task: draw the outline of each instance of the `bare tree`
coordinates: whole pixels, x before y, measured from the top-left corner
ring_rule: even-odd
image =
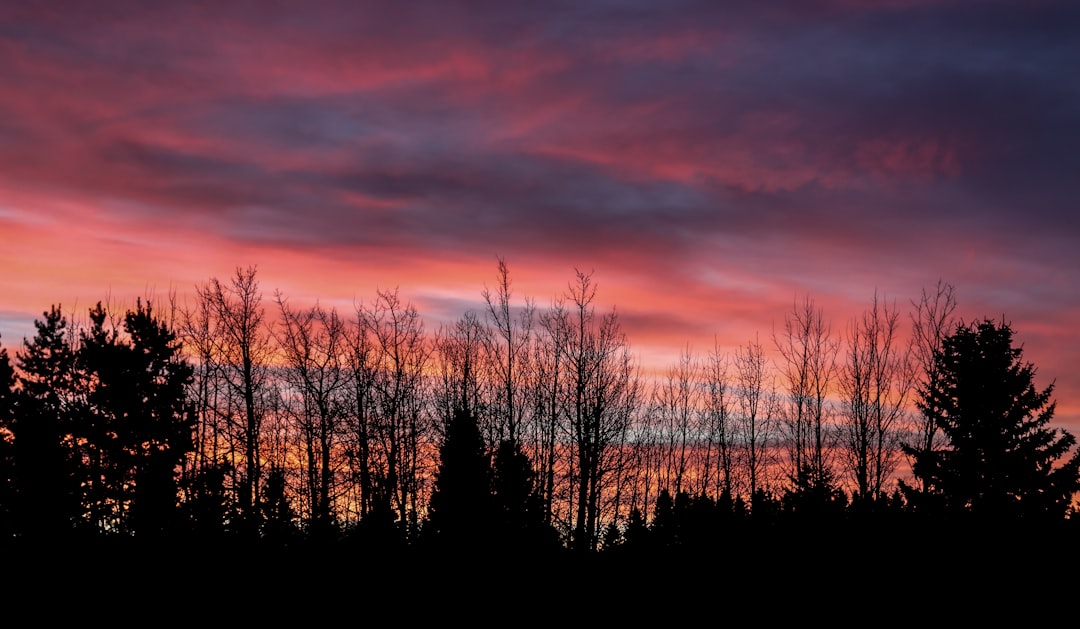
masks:
[[[768,485],[771,447],[775,429],[776,400],[767,380],[767,360],[762,346],[756,338],[736,350],[734,360],[736,372],[737,392],[736,396],[739,409],[738,421],[742,446],[742,461],[748,480],[749,501],[752,509]]]
[[[647,408],[642,412],[637,413],[628,428],[623,448],[625,452],[624,493],[628,493],[624,511],[628,515],[635,511],[644,521],[651,510],[658,491],[660,471],[662,464],[662,448],[660,442],[659,430],[657,429],[658,415],[652,408]]]
[[[495,371],[501,386],[498,401],[501,411],[499,415],[499,440],[508,440],[515,449],[519,448],[520,430],[528,404],[528,398],[523,389],[527,380],[524,372],[528,368],[530,355],[529,350],[533,335],[534,305],[527,297],[523,307],[516,317],[511,307],[512,284],[505,258],[498,257],[498,275],[494,292],[485,287],[482,294],[488,308],[486,313],[495,333],[488,337],[486,348],[491,366]]]
[[[567,321],[565,356],[568,371],[569,425],[573,447],[572,497],[574,509],[573,546],[580,550],[595,550],[601,523],[602,496],[610,467],[611,448],[622,445],[617,440],[626,433],[625,425],[632,420],[640,385],[628,344],[615,311],[597,317],[594,304],[596,289],[589,274],[577,270],[576,281],[571,283],[567,297],[573,305]]]
[[[402,302],[397,291],[379,290],[375,302],[363,319],[370,328],[375,346],[373,391],[375,395],[376,413],[373,437],[379,448],[368,460],[374,469],[373,485],[381,508],[393,510],[399,523],[409,536],[417,530],[428,475],[434,467],[434,440],[428,415],[424,374],[431,352],[419,314],[413,305]]]
[[[533,393],[533,414],[531,446],[532,458],[537,469],[545,524],[555,526],[561,515],[557,511],[558,480],[562,475],[559,470],[562,446],[559,437],[570,432],[567,426],[569,411],[564,393],[569,379],[567,357],[570,331],[569,313],[563,297],[558,297],[549,309],[539,313],[539,329],[533,349],[533,377],[530,388]]]
[[[255,266],[244,269],[238,268],[228,285],[213,277],[205,286],[196,287],[197,298],[206,304],[200,307],[200,312],[211,314],[215,320],[214,324],[205,323],[205,331],[214,331],[208,339],[212,344],[211,352],[218,358],[213,361],[217,373],[224,380],[227,393],[223,409],[219,407],[215,412],[223,413],[228,422],[230,443],[228,453],[232,469],[241,472],[237,482],[241,518],[252,531],[257,529],[259,518],[258,508],[261,471],[260,436],[270,378],[270,366],[275,350],[267,324]]]
[[[954,325],[954,313],[957,307],[957,299],[952,285],[939,280],[931,294],[924,288],[919,300],[911,302],[914,309],[911,314],[912,330],[911,348],[915,381],[915,386],[925,390],[938,380],[939,374],[935,355],[942,350],[945,337],[952,332]],[[924,413],[919,414],[915,437],[908,445],[910,449],[925,455],[934,450],[936,446],[937,426],[933,418],[938,414],[938,409],[931,407]],[[929,398],[929,405],[935,401]]]
[[[479,425],[488,426],[486,443],[490,447],[496,438],[496,431],[485,418],[489,416],[488,389],[490,385],[489,373],[484,358],[484,349],[490,342],[490,330],[484,326],[475,313],[469,311],[453,324],[441,326],[435,334],[433,359],[437,378],[435,400],[438,415],[444,428],[451,420],[457,411],[463,411],[476,418]]]
[[[822,310],[816,306],[812,298],[805,296],[801,303],[794,303],[791,311],[785,314],[782,332],[773,331],[773,341],[781,357],[780,374],[786,390],[780,426],[784,437],[784,445],[787,455],[783,460],[786,476],[795,491],[816,488],[825,488],[833,483],[831,453],[834,439],[827,421],[828,415],[827,402],[831,389],[840,342],[832,338],[830,325],[824,318]]]
[[[714,346],[710,351],[703,367],[705,397],[703,411],[707,424],[706,432],[707,436],[704,472],[707,479],[714,476],[716,489],[714,498],[732,500],[737,493],[734,439],[735,433],[732,408],[734,394],[732,388],[728,357],[720,348],[718,341],[714,338]],[[710,460],[716,459],[716,473],[712,476]]]
[[[878,297],[876,290],[870,308],[851,322],[848,332],[846,361],[840,373],[840,390],[843,402],[844,457],[846,470],[854,480],[855,499],[863,502],[874,501],[881,495],[885,484],[895,471],[900,457],[900,430],[906,410],[906,401],[912,385],[912,372],[907,349],[901,345],[899,337],[898,310]]]
[[[349,386],[346,330],[344,322],[333,308],[328,310],[317,304],[306,310],[293,310],[279,290],[275,297],[282,321],[275,335],[287,368],[283,372],[285,405],[301,440],[301,448],[297,454],[305,470],[304,493],[309,529],[314,536],[329,533],[337,519],[336,507],[337,477],[343,465],[340,454],[341,426],[347,405],[345,397]]]
[[[376,505],[376,486],[373,471],[375,456],[373,452],[378,411],[375,384],[378,376],[380,352],[373,324],[362,304],[355,307],[355,317],[348,329],[348,359],[351,412],[347,421],[349,427],[347,432],[349,443],[346,450],[352,479],[349,487],[352,494],[347,503],[361,520],[372,513]]]
[[[225,432],[217,420],[216,413],[222,393],[215,339],[218,333],[213,301],[200,297],[191,308],[186,305],[180,311],[178,328],[185,352],[191,359],[195,368],[188,398],[195,404],[196,423],[195,432],[195,449],[190,466],[185,471],[185,476],[190,480],[208,467],[218,463]]]
[[[654,384],[652,395],[652,413],[656,419],[654,427],[658,432],[661,458],[659,488],[666,489],[673,497],[687,490],[689,478],[694,471],[694,455],[697,449],[698,436],[696,432],[699,413],[698,364],[688,346],[681,352],[675,363],[670,366],[664,379]]]

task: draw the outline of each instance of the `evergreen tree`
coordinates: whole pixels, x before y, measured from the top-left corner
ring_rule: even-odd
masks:
[[[106,325],[108,314],[100,301],[89,313],[91,325],[80,332],[80,343],[75,356],[78,380],[84,384],[85,398],[79,400],[78,411],[73,418],[72,429],[80,464],[81,498],[90,521],[100,528],[109,531],[119,531],[124,524],[121,520],[127,509],[124,493],[126,482],[120,462],[123,457],[124,427],[120,425],[124,419],[114,419],[117,414],[117,400],[124,395],[117,390],[129,385],[123,373],[126,369],[125,350],[119,338],[119,331]],[[121,409],[121,415],[128,409]]]
[[[675,514],[675,502],[668,489],[664,488],[660,490],[654,505],[654,516],[650,528],[650,535],[655,544],[661,546],[672,546],[678,542],[678,524]]]
[[[296,514],[290,503],[286,491],[286,482],[285,469],[278,465],[272,465],[267,473],[260,498],[263,524],[263,538],[276,543],[286,543],[296,537],[299,531],[296,527]]]
[[[154,313],[150,304],[140,300],[134,310],[127,311],[123,320],[124,337],[105,325],[108,314],[100,303],[90,311],[91,328],[83,334],[77,361],[87,384],[87,412],[83,414],[81,435],[92,458],[90,469],[94,481],[101,480],[101,489],[94,497],[97,510],[109,517],[117,530],[145,536],[158,536],[172,529],[180,521],[178,468],[193,447],[193,414],[185,396],[185,388],[192,378],[193,369],[181,355],[181,346],[174,333]]]
[[[805,465],[806,469],[796,477],[794,486],[786,491],[780,499],[785,512],[808,521],[839,517],[847,506],[847,500],[843,490],[839,488],[831,471],[827,469],[812,471]],[[873,506],[874,501],[870,500],[861,502],[862,506]]]
[[[919,409],[931,418],[948,443],[927,453],[911,447],[906,452],[914,458],[914,474],[925,484],[927,496],[919,496],[910,486],[904,489],[915,498],[932,498],[949,513],[969,514],[982,520],[1051,518],[1063,519],[1074,495],[1080,488],[1080,452],[1070,453],[1077,440],[1068,431],[1049,428],[1056,404],[1051,400],[1054,383],[1039,391],[1034,385],[1035,367],[1023,360],[1022,349],[1013,345],[1013,330],[1006,324],[986,320],[971,324],[960,323],[933,358],[939,375],[920,390]]]
[[[641,550],[645,548],[649,542],[649,537],[650,533],[646,519],[640,508],[634,507],[631,511],[628,517],[625,531],[623,534],[623,546],[631,548],[635,550]]]
[[[506,543],[522,548],[537,548],[558,546],[558,533],[545,522],[541,497],[536,490],[536,474],[528,457],[521,449],[520,444],[504,439],[496,450],[492,464],[495,517],[495,523],[501,536]]]
[[[79,492],[80,482],[72,434],[73,417],[77,409],[78,396],[74,354],[67,322],[59,306],[54,306],[34,323],[37,332],[33,339],[24,341],[22,350],[16,356],[19,387],[16,396],[16,413],[11,423],[15,478],[17,519],[21,533],[26,536],[47,539],[71,533],[82,515]]]
[[[491,485],[491,467],[489,457],[475,417],[468,410],[457,409],[447,425],[445,435],[439,451],[440,461],[436,472],[434,489],[430,499],[427,527],[428,531],[438,543],[470,547],[474,547],[487,538],[494,512]]]
[[[181,480],[181,489],[182,495],[181,506],[182,516],[190,533],[201,539],[213,539],[222,537],[229,529],[228,524],[236,518],[235,510],[229,510],[232,505],[226,487],[226,480],[232,469],[225,460],[218,462],[206,463],[193,473],[189,474]]]
[[[611,552],[622,547],[625,542],[622,532],[617,522],[613,521],[608,523],[604,529],[604,533],[601,540],[601,550],[605,552]]]

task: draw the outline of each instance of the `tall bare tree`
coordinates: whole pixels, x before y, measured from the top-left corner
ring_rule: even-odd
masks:
[[[811,297],[805,296],[801,302],[796,301],[785,315],[782,331],[773,331],[773,341],[780,355],[780,376],[786,391],[780,425],[787,455],[781,462],[794,491],[830,486],[833,478],[831,456],[834,439],[832,427],[828,425],[828,398],[832,388],[840,342],[832,337],[830,325]]]
[[[348,443],[346,450],[352,481],[348,486],[351,494],[347,501],[347,513],[353,513],[361,521],[372,513],[377,505],[376,484],[373,469],[375,462],[375,435],[378,410],[375,386],[379,369],[380,350],[373,324],[366,309],[358,304],[355,308],[355,317],[347,328],[348,349],[347,354],[348,361],[351,411],[348,415],[346,432]]]
[[[958,305],[954,287],[939,279],[932,293],[924,288],[918,301],[912,300],[913,310],[911,314],[912,330],[911,348],[915,380],[915,385],[924,391],[939,379],[939,366],[934,357],[944,346],[944,340],[954,329],[954,313]],[[928,402],[927,412],[919,414],[914,438],[906,445],[927,455],[935,449],[938,430],[934,419],[941,411],[933,405],[936,401],[931,398]]]
[[[901,431],[906,411],[906,402],[912,386],[912,374],[907,347],[900,342],[899,311],[875,292],[870,308],[852,321],[848,327],[846,360],[839,377],[843,409],[843,453],[846,470],[853,479],[855,499],[864,503],[876,500],[881,496],[886,482],[896,470],[900,458]]]
[[[699,364],[688,346],[681,351],[676,361],[670,366],[664,378],[654,384],[652,395],[652,413],[656,419],[654,427],[658,431],[661,458],[659,486],[661,490],[666,489],[672,497],[688,489],[698,470],[694,469],[698,443],[697,422],[700,406],[698,382],[699,378]]]
[[[734,415],[732,411],[733,399],[735,395],[733,388],[733,380],[729,372],[729,357],[721,348],[718,341],[714,338],[714,344],[703,366],[704,396],[703,411],[707,424],[706,453],[704,471],[706,478],[715,478],[714,484],[716,488],[714,498],[732,500],[736,496],[738,489],[736,474]],[[711,462],[715,457],[716,463],[715,473],[711,472]]]
[[[284,358],[285,406],[300,439],[300,448],[297,454],[304,468],[304,495],[310,534],[320,536],[329,533],[336,524],[336,493],[338,489],[338,473],[343,466],[340,451],[343,417],[348,406],[346,398],[349,389],[348,348],[345,323],[334,309],[325,309],[317,303],[309,309],[295,309],[289,306],[280,290],[274,297],[280,312],[280,324],[276,329],[275,336]]]
[[[553,526],[563,517],[557,512],[558,481],[561,476],[560,465],[562,461],[563,442],[559,438],[570,431],[566,426],[569,416],[568,401],[564,393],[570,378],[567,357],[570,330],[569,311],[565,303],[565,297],[559,295],[550,308],[539,313],[539,329],[533,349],[533,369],[530,389],[533,393],[533,415],[531,445],[532,459],[537,470],[539,491],[546,525]]]
[[[508,440],[513,448],[519,448],[521,426],[528,406],[528,396],[524,390],[527,379],[525,370],[529,368],[530,353],[529,348],[532,341],[535,308],[531,300],[525,297],[523,308],[515,315],[512,306],[512,283],[505,259],[498,257],[498,272],[494,291],[486,287],[481,292],[487,306],[487,316],[495,333],[488,337],[487,350],[490,363],[495,371],[501,386],[498,398],[499,411],[499,440]]]
[[[231,386],[226,376],[231,369],[223,345],[225,321],[218,315],[223,305],[212,283],[197,287],[194,304],[185,303],[178,311],[178,331],[194,370],[188,396],[195,409],[194,450],[182,469],[182,484],[183,499],[188,516],[200,531],[219,532],[227,527],[236,515],[243,516],[236,524],[244,526],[244,513],[240,504],[246,487],[240,479],[245,476],[243,469],[237,470],[237,461],[244,461],[242,444],[246,442],[240,428],[247,422],[237,420],[238,414],[235,410],[242,407],[242,397]],[[260,462],[267,457],[265,437],[270,434],[272,451],[269,458],[284,459],[284,443],[279,440],[272,427],[266,426],[266,418],[274,417],[273,404],[278,398],[264,390],[269,406],[261,406],[257,444]]]
[[[654,408],[645,407],[644,412],[637,413],[632,424],[628,428],[628,434],[624,448],[627,452],[627,464],[631,469],[627,472],[628,492],[626,511],[634,517],[640,517],[643,523],[653,510],[655,501],[660,490],[661,469],[664,463],[662,440],[658,424],[660,419]]]
[[[635,364],[615,310],[597,317],[594,302],[597,290],[590,274],[578,270],[575,281],[570,283],[567,298],[572,304],[567,322],[565,356],[568,372],[569,420],[570,437],[574,448],[571,497],[574,506],[573,545],[578,550],[595,550],[601,523],[602,495],[609,479],[605,476],[614,466],[610,465],[611,449],[621,445],[617,440],[626,434],[625,427],[632,419],[640,394],[640,383]]]
[[[206,284],[195,288],[197,298],[209,306],[199,306],[200,311],[205,307],[207,313],[211,313],[216,322],[205,329],[214,331],[210,338],[218,374],[223,379],[227,393],[223,408],[219,407],[215,412],[224,414],[228,428],[230,466],[239,473],[236,483],[241,518],[252,531],[257,530],[259,515],[258,509],[261,471],[260,439],[267,392],[270,387],[270,366],[275,352],[270,327],[266,321],[256,267],[243,269],[237,268],[228,284],[213,278]]]
[[[379,290],[376,300],[364,317],[375,343],[373,391],[376,399],[376,413],[373,436],[378,447],[369,460],[373,470],[376,499],[383,504],[377,508],[391,509],[407,535],[417,532],[429,474],[434,470],[434,440],[427,406],[425,376],[431,353],[430,344],[424,333],[423,321],[414,305],[403,302],[396,290]]]
[[[734,359],[737,387],[736,397],[739,410],[738,420],[741,443],[742,461],[748,481],[749,501],[752,509],[761,497],[761,492],[767,489],[770,477],[771,449],[775,434],[777,401],[768,379],[767,359],[761,342],[756,338],[736,349]]]

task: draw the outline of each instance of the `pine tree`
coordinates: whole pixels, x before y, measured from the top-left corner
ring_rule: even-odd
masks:
[[[179,467],[193,448],[194,413],[186,398],[186,389],[193,376],[193,368],[182,355],[182,347],[175,334],[153,311],[149,303],[137,302],[136,308],[125,313],[124,327],[129,337],[133,379],[133,410],[137,419],[131,429],[132,439],[130,446],[140,459],[135,464],[135,495],[138,507],[133,514],[137,531],[142,534],[157,534],[168,531],[178,519],[179,483]]]
[[[17,498],[17,517],[22,534],[31,537],[49,539],[72,532],[82,515],[79,492],[78,462],[72,436],[72,430],[78,399],[75,359],[67,320],[59,306],[53,306],[41,319],[34,322],[37,332],[33,339],[24,341],[23,348],[16,356],[19,388],[16,397],[16,414],[12,421],[13,452]]]
[[[90,311],[91,327],[83,333],[78,355],[79,374],[85,379],[87,407],[78,430],[89,470],[89,479],[101,485],[90,497],[92,510],[117,530],[142,536],[158,536],[173,528],[180,520],[178,467],[193,447],[193,417],[185,396],[185,390],[194,370],[180,354],[181,347],[174,333],[154,313],[150,304],[139,301],[135,309],[127,311],[123,320],[124,335],[106,325],[108,314],[100,303]]]
[[[948,443],[928,453],[908,448],[908,455],[914,457],[914,474],[924,482],[928,496],[920,496],[907,488],[916,498],[929,498],[949,513],[969,514],[982,520],[1064,518],[1075,493],[1080,489],[1080,452],[1071,452],[1077,440],[1068,431],[1049,427],[1056,406],[1052,399],[1053,383],[1041,390],[1034,387],[1035,367],[1023,360],[1022,349],[1013,345],[1013,330],[1005,323],[998,324],[989,319],[973,324],[959,324],[934,357],[939,376],[920,390],[919,409],[935,422]]]

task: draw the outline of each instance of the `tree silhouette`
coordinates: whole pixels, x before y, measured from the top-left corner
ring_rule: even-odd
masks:
[[[101,484],[92,496],[92,512],[117,530],[145,536],[159,536],[178,523],[178,469],[193,446],[194,415],[185,398],[185,388],[192,378],[193,369],[180,354],[181,346],[174,333],[155,314],[150,304],[140,300],[135,309],[126,311],[123,321],[124,336],[106,326],[108,311],[99,303],[90,312],[91,326],[81,337],[76,359],[86,392],[86,405],[75,434],[83,445],[86,485]]]
[[[15,371],[7,350],[0,345],[0,536],[8,537],[16,531],[15,514],[15,464],[13,446],[12,422],[15,410]]]
[[[305,521],[311,534],[326,537],[337,533],[334,513],[337,470],[341,465],[335,455],[344,432],[343,411],[347,407],[346,394],[351,383],[348,378],[345,321],[338,316],[336,309],[326,309],[318,305],[304,310],[291,308],[279,290],[275,295],[281,316],[274,335],[284,359],[282,380],[293,394],[284,404],[287,421],[301,438],[307,510]]]
[[[822,309],[816,306],[813,299],[807,294],[800,305],[797,301],[785,315],[782,332],[773,331],[773,341],[780,355],[779,367],[785,395],[779,426],[787,456],[780,461],[791,485],[791,493],[805,500],[819,497],[828,502],[836,481],[832,472],[832,461],[835,438],[834,429],[829,422],[831,411],[827,399],[836,375],[840,342],[832,336],[831,325],[824,317]]]
[[[982,520],[1064,518],[1074,493],[1080,489],[1080,452],[1070,453],[1077,440],[1070,432],[1048,427],[1056,405],[1051,399],[1053,383],[1041,390],[1034,387],[1035,366],[1023,361],[1022,348],[1013,346],[1013,331],[1009,325],[987,319],[977,323],[959,324],[935,355],[936,377],[920,389],[919,409],[930,417],[946,439],[948,444],[930,451],[911,446],[906,453],[914,458],[914,474],[922,481],[927,496],[920,496],[909,486],[904,489],[915,498],[932,498],[949,513],[968,514]]]
[[[70,533],[82,512],[79,493],[79,482],[71,437],[72,418],[76,401],[75,355],[70,343],[68,322],[58,305],[53,307],[34,323],[37,333],[31,340],[24,340],[24,346],[17,356],[19,390],[16,403],[17,411],[11,426],[18,498],[17,507],[21,531],[25,536],[47,538]]]
[[[741,429],[744,441],[743,462],[749,482],[748,490],[750,503],[755,512],[759,511],[758,500],[766,497],[766,490],[771,443],[775,437],[777,398],[768,388],[766,367],[767,361],[762,347],[756,338],[735,351],[735,366]]]
[[[565,327],[559,334],[565,341],[562,358],[567,368],[566,392],[569,403],[569,429],[572,436],[574,474],[571,481],[574,504],[572,544],[580,552],[591,552],[596,549],[601,531],[602,495],[615,467],[610,459],[620,453],[620,446],[642,394],[639,374],[616,310],[598,316],[594,302],[597,290],[590,273],[579,271],[566,296],[572,304],[570,315],[560,320]]]
[[[954,326],[954,313],[958,304],[954,286],[939,279],[932,294],[924,288],[919,299],[911,302],[913,309],[910,315],[912,336],[911,349],[913,388],[932,382],[937,378],[937,369],[934,355],[941,350],[943,341]],[[917,421],[918,430],[912,442],[906,444],[913,451],[931,452],[939,440],[938,428],[933,418],[937,413],[921,413]]]
[[[235,503],[230,500],[226,487],[226,479],[230,472],[229,463],[223,461],[215,463],[205,463],[192,473],[186,475],[181,481],[182,501],[182,515],[189,532],[198,538],[206,540],[219,538],[226,533],[230,521],[235,520]]]
[[[423,410],[425,391],[425,375],[432,352],[430,340],[424,330],[424,325],[416,306],[402,299],[396,288],[392,290],[380,290],[374,303],[363,310],[361,319],[373,344],[371,360],[364,368],[372,370],[373,411],[368,438],[370,444],[376,446],[367,456],[373,502],[369,514],[389,508],[393,510],[396,523],[408,537],[416,533],[421,515],[421,470],[426,458],[420,446],[434,442],[434,427]],[[385,519],[385,512],[376,517]]]
[[[229,411],[220,415],[230,418],[222,432],[229,436],[228,443],[240,460],[231,469],[241,477],[234,479],[240,518],[239,527],[253,535],[258,529],[260,485],[262,458],[260,451],[270,376],[270,362],[273,350],[256,267],[238,268],[227,284],[215,278],[195,290],[212,328],[207,339],[207,350],[220,368],[215,373],[224,380],[224,388],[228,393]],[[235,417],[238,408],[243,417],[238,422]]]
[[[273,464],[267,472],[261,497],[261,506],[263,526],[263,537],[275,543],[286,543],[297,536],[298,531],[295,525],[296,514],[290,503],[286,491],[286,483],[285,468]]]
[[[507,439],[501,442],[495,452],[492,463],[494,510],[494,525],[498,527],[498,533],[504,544],[513,545],[523,549],[534,549],[554,546],[558,541],[557,532],[545,522],[542,501],[536,486],[536,474],[528,457],[522,450],[520,445]]]
[[[639,371],[614,309],[606,316],[596,313],[591,275],[582,273],[551,310],[540,314],[538,335],[509,366],[495,370],[483,349],[492,331],[470,314],[430,344],[417,311],[388,290],[350,322],[336,321],[332,310],[287,308],[281,298],[276,319],[229,341],[225,309],[208,318],[188,356],[200,366],[196,379],[171,328],[142,301],[123,315],[97,304],[86,323],[72,324],[53,306],[14,360],[0,347],[0,540],[96,541],[151,557],[142,541],[168,540],[155,549],[220,549],[255,573],[265,548],[268,562],[291,556],[327,561],[331,543],[406,566],[413,550],[434,550],[435,561],[481,555],[516,567],[601,549],[605,558],[573,557],[582,566],[672,555],[694,560],[730,550],[732,539],[748,553],[766,543],[796,559],[803,548],[866,548],[890,523],[928,548],[964,540],[939,536],[941,521],[911,515],[930,506],[983,519],[1076,524],[1068,505],[1080,487],[1080,461],[1072,434],[1051,429],[1053,385],[1038,391],[1007,326],[987,321],[943,333],[922,384],[919,408],[932,428],[913,424],[910,448],[917,483],[896,494],[883,491],[889,467],[866,459],[858,488],[850,497],[839,488],[842,469],[829,464],[824,391],[841,397],[869,447],[902,404],[899,381],[889,377],[894,310],[872,310],[856,323],[846,380],[809,375],[824,328],[795,329],[782,339],[793,375],[777,382],[757,339],[739,348],[730,362],[717,343],[706,361],[697,362],[687,348],[651,408],[645,408]],[[250,386],[242,366],[246,341],[255,342]],[[225,292],[227,305],[242,309],[238,289]],[[183,319],[186,338],[195,339],[194,320]],[[806,301],[805,320],[824,321]],[[211,565],[194,555],[188,565]],[[492,346],[509,352],[506,338]]]
[[[854,481],[853,505],[861,509],[872,509],[872,503],[885,496],[887,480],[893,477],[900,460],[901,446],[901,427],[904,423],[909,393],[913,386],[908,350],[899,343],[899,310],[875,292],[870,307],[851,321],[847,335],[847,347],[839,377],[839,388],[842,410],[841,434],[843,466]]]
[[[484,540],[493,515],[493,500],[491,490],[491,470],[490,461],[475,417],[467,410],[459,408],[447,426],[444,439],[439,450],[440,460],[435,477],[435,484],[430,500],[426,527],[431,538],[441,546],[473,547]]]
[[[831,471],[827,468],[807,469],[796,478],[796,483],[783,494],[781,498],[785,512],[807,520],[820,520],[840,515],[848,505],[846,495],[839,487]]]
[[[499,441],[506,440],[516,446],[522,438],[522,423],[527,401],[524,392],[524,375],[526,371],[534,318],[534,305],[527,297],[517,318],[512,313],[511,301],[512,293],[512,284],[506,260],[499,255],[497,280],[493,291],[485,287],[481,294],[487,306],[487,315],[493,332],[485,337],[485,346],[488,359],[498,381],[497,403],[499,408],[497,429]]]

